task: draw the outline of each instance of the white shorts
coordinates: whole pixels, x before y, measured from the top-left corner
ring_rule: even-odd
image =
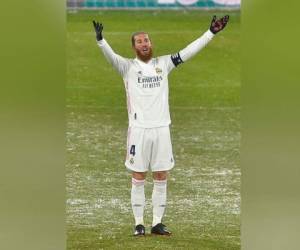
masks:
[[[172,147],[170,135],[170,131],[168,126],[164,127],[152,128],[144,128],[130,127],[128,128],[127,143],[127,154],[126,158],[125,165],[128,169],[137,172],[146,172],[150,169],[152,172],[159,171],[166,171],[172,169],[174,165],[174,160],[172,151]]]

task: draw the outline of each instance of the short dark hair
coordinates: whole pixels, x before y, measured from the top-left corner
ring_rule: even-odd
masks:
[[[148,36],[148,33],[143,31],[140,31],[133,33],[131,38],[132,46],[136,45],[135,44],[135,36],[142,34],[147,34]]]

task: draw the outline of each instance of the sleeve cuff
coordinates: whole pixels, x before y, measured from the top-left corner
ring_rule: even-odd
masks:
[[[209,28],[205,33],[206,36],[210,39],[211,39],[216,35],[214,34],[210,31],[210,30]]]
[[[105,45],[106,44],[106,40],[103,38],[102,40],[98,41],[96,40],[97,43],[99,47],[101,47]]]

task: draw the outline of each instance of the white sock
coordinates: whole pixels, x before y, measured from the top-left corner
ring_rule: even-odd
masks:
[[[143,216],[144,212],[145,200],[144,186],[145,180],[139,180],[132,178],[131,201],[132,207],[132,208],[135,220],[135,225],[139,225],[140,224],[144,225]]]
[[[167,180],[154,180],[153,191],[152,195],[153,215],[153,219],[152,226],[154,226],[161,222],[162,218],[163,217],[166,205],[167,191]]]

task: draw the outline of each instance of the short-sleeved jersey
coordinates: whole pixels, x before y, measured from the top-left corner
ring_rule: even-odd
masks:
[[[211,40],[213,35],[209,30],[200,38],[195,41],[180,52],[173,55],[168,55],[152,58],[149,62],[145,63],[137,58],[133,59],[127,59],[115,53],[104,39],[98,42],[98,44],[107,59],[122,76],[125,86],[127,98],[127,105],[129,121],[129,126],[133,127],[150,128],[168,126],[171,122],[169,110],[169,98],[168,75],[175,67],[195,54]]]

